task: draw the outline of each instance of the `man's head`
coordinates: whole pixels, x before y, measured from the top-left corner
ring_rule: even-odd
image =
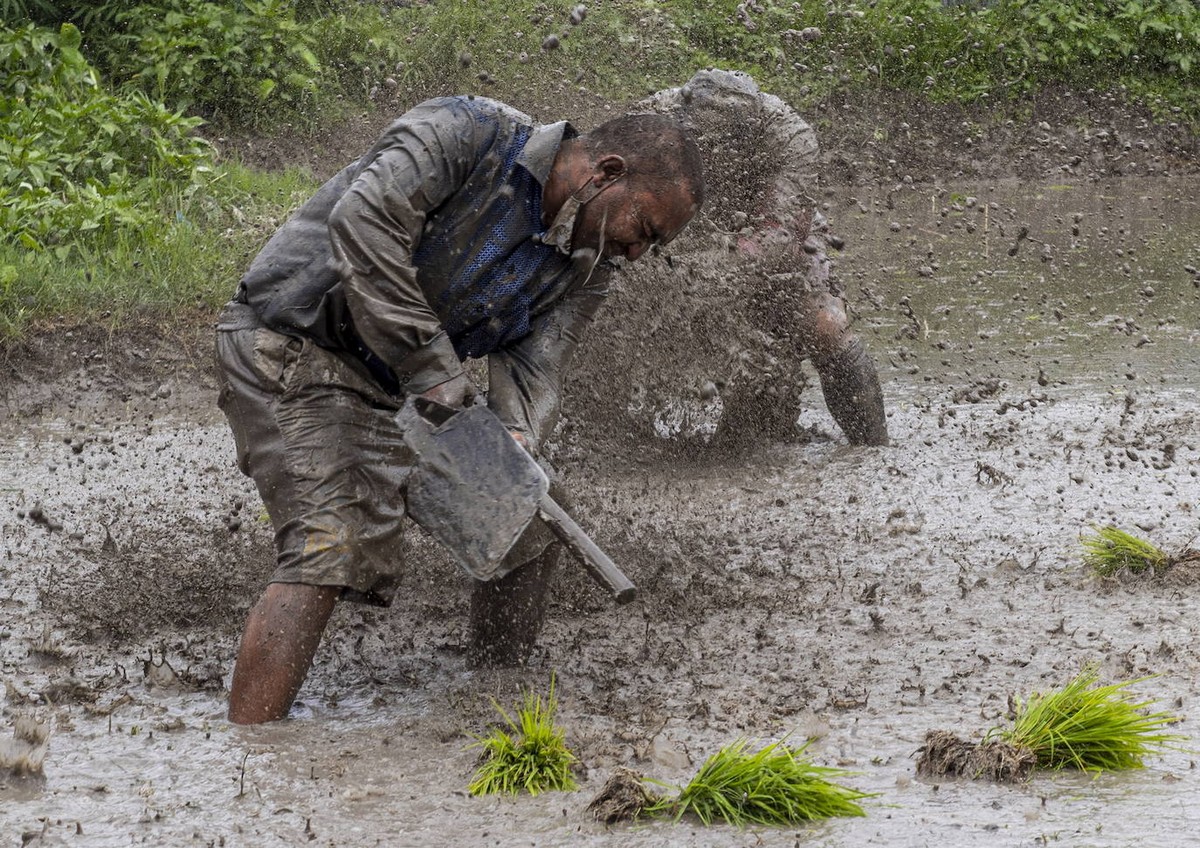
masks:
[[[715,69],[706,69],[697,72],[679,91],[679,100],[684,108],[683,120],[689,124],[702,118],[706,112],[712,112],[726,120],[731,116],[736,116],[743,120],[756,116],[761,109],[761,93],[754,79],[744,72]]]
[[[655,244],[665,244],[675,237],[696,214],[704,200],[704,179],[700,152],[690,134],[677,122],[662,115],[640,114],[610,120],[572,142],[558,177],[569,193],[568,203],[575,202],[577,211],[571,243],[573,249],[592,249],[602,256],[622,256],[633,261]]]

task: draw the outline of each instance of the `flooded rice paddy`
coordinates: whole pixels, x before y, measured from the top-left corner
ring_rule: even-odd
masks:
[[[616,610],[571,566],[558,581],[554,611],[530,669],[474,672],[465,663],[466,597],[462,578],[415,533],[411,587],[390,610],[339,608],[291,720],[271,727],[235,728],[224,719],[225,692],[242,616],[270,569],[269,535],[254,488],[240,477],[203,368],[132,385],[104,380],[102,362],[87,360],[57,388],[10,387],[0,446],[0,676],[5,684],[0,737],[24,714],[51,726],[43,779],[0,783],[0,845],[603,846],[1185,846],[1200,828],[1195,752],[1200,746],[1199,588],[1185,576],[1101,584],[1079,568],[1079,534],[1111,522],[1173,550],[1195,543],[1198,525],[1200,182],[1145,179],[1079,184],[903,186],[829,199],[829,215],[848,244],[838,269],[885,386],[893,446],[851,449],[810,389],[798,439],[736,457],[664,462],[636,455],[566,467],[580,518],[644,591],[639,602]],[[1040,774],[1027,784],[935,783],[915,777],[915,753],[931,728],[975,737],[1006,720],[1010,698],[1058,686],[1093,660],[1106,681],[1148,676],[1134,691],[1179,714],[1186,745],[1127,775]],[[875,794],[864,817],[782,829],[701,828],[693,823],[602,827],[583,812],[614,766],[626,765],[659,780],[683,784],[711,752],[740,736],[773,739],[814,737],[813,759],[855,772],[846,782]],[[489,696],[510,707],[523,685],[544,689],[556,674],[562,724],[583,765],[580,792],[508,799],[466,795],[477,754],[466,747],[495,718]]]

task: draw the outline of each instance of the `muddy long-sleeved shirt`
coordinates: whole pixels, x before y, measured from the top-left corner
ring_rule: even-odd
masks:
[[[542,243],[542,192],[561,142],[575,133],[566,122],[536,126],[529,117],[498,102],[483,98],[451,97],[425,101],[395,121],[366,155],[334,176],[272,237],[243,277],[238,299],[251,305],[266,325],[280,332],[306,336],[325,347],[355,355],[391,393],[419,393],[462,373],[462,359],[489,357],[489,405],[510,428],[522,432],[536,445],[549,433],[557,416],[563,374],[584,330],[606,295],[607,268],[582,269],[553,245]]]

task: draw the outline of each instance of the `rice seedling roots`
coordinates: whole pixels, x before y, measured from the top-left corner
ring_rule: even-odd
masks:
[[[935,730],[927,733],[917,764],[918,775],[931,778],[960,777],[971,779],[984,779],[1000,782],[1021,782],[1028,779],[1037,763],[1036,755],[1032,750],[995,739],[978,743],[965,740],[948,731]]]
[[[624,767],[617,767],[600,791],[588,805],[587,810],[596,820],[609,825],[633,820],[647,807],[659,800],[659,796],[645,787],[642,775],[635,771]]]

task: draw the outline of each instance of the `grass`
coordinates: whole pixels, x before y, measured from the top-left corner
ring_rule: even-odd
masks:
[[[1166,553],[1153,544],[1110,525],[1096,528],[1093,535],[1080,538],[1084,550],[1083,561],[1085,565],[1101,576],[1112,576],[1123,570],[1127,570],[1135,574],[1167,567],[1171,561]]]
[[[483,761],[467,788],[471,795],[528,793],[535,796],[545,791],[572,791],[578,788],[570,769],[578,760],[566,745],[564,730],[554,724],[557,703],[552,679],[549,693],[546,699],[534,693],[526,693],[515,720],[494,700],[494,705],[509,728],[494,728],[488,736],[479,739],[471,747],[482,748]]]
[[[689,813],[706,825],[718,820],[740,827],[751,825],[780,826],[839,816],[864,816],[864,812],[857,802],[872,795],[832,782],[850,773],[843,770],[815,765],[804,756],[806,746],[790,747],[783,741],[774,742],[753,753],[748,753],[751,742],[743,737],[724,747],[707,760],[692,780],[674,797],[659,798],[644,809],[643,815],[672,817],[677,821]]]
[[[59,250],[30,251],[17,244],[0,242],[0,342],[20,338],[39,322],[61,320],[118,325],[130,317],[169,320],[183,312],[200,308],[211,312],[232,295],[237,282],[251,258],[291,210],[315,189],[315,180],[297,169],[276,173],[257,172],[229,162],[219,174],[220,184],[185,197],[168,191],[149,201],[160,212],[142,227],[118,230],[105,240],[78,240]]]
[[[1096,665],[1088,665],[1073,679],[1060,689],[1043,694],[1035,694],[1019,705],[1012,726],[1006,729],[993,729],[988,736],[1032,751],[1037,759],[1037,767],[1045,769],[1071,768],[1095,772],[1142,768],[1146,757],[1178,745],[1184,737],[1163,731],[1178,719],[1167,712],[1145,712],[1154,702],[1136,700],[1127,689],[1147,678],[1099,686]]]

